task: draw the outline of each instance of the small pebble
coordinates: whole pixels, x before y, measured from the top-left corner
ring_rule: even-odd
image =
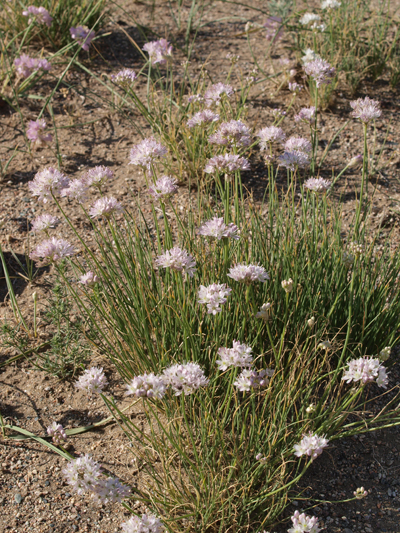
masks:
[[[16,493],[14,497],[15,500],[17,504],[21,504],[22,500],[22,495],[20,493]]]

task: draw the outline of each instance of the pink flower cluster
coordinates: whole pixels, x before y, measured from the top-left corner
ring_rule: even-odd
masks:
[[[250,170],[250,165],[249,161],[245,158],[235,154],[224,154],[215,156],[209,159],[204,169],[204,173],[211,173],[218,172],[226,174],[231,174],[237,171],[241,170],[243,171]]]
[[[221,306],[222,305],[227,302],[227,298],[232,290],[225,284],[212,284],[208,286],[200,285],[198,293],[198,303],[207,305],[208,314],[216,315],[218,313],[222,311]]]
[[[29,256],[32,260],[37,261],[37,266],[45,266],[73,255],[75,251],[74,247],[66,240],[53,237],[40,243],[30,254]]]
[[[294,445],[294,453],[298,458],[304,455],[309,456],[314,460],[322,453],[323,449],[327,446],[329,441],[324,437],[319,437],[316,433],[314,435],[311,431],[308,435],[304,435],[302,439],[299,443]]]
[[[157,267],[166,268],[171,268],[171,269],[182,273],[182,275],[186,274],[193,278],[195,270],[196,263],[193,257],[187,252],[183,250],[178,247],[174,247],[158,257],[155,262]]]
[[[243,344],[237,341],[233,341],[233,347],[231,348],[222,347],[218,349],[218,354],[220,357],[220,359],[216,361],[218,368],[223,371],[232,366],[235,367],[250,367],[252,363],[253,359],[252,353],[252,349],[249,345]]]
[[[274,370],[268,369],[262,369],[258,371],[249,369],[244,369],[238,377],[234,383],[234,385],[240,390],[238,391],[247,392],[251,390],[251,389],[255,389],[265,387],[269,384],[269,378],[273,376]]]
[[[208,89],[204,92],[204,99],[208,107],[215,105],[219,105],[224,97],[229,98],[233,96],[234,92],[233,88],[229,85],[224,84],[220,82],[213,85]]]
[[[22,54],[20,57],[15,59],[14,62],[16,69],[17,74],[22,77],[25,78],[29,77],[32,73],[41,70],[49,71],[51,69],[51,65],[46,59],[32,58],[26,54]]]
[[[260,146],[261,150],[265,150],[269,149],[272,143],[277,142],[281,142],[285,140],[286,136],[282,128],[274,126],[270,126],[262,129],[258,132],[256,136],[260,139]]]
[[[380,108],[380,104],[378,101],[365,97],[364,99],[360,98],[354,101],[350,102],[350,106],[351,106],[353,110],[351,114],[354,118],[359,118],[364,124],[368,124],[371,121],[381,116],[382,112]]]
[[[68,438],[67,437],[64,427],[60,424],[58,424],[54,421],[47,429],[47,434],[52,437],[52,440],[55,445],[59,445]]]
[[[26,133],[27,137],[30,141],[38,146],[42,146],[46,143],[52,141],[52,135],[48,133],[49,134],[43,134],[46,127],[46,121],[43,119],[39,119],[35,121],[30,121]]]
[[[86,26],[79,26],[75,28],[73,27],[70,28],[70,33],[72,38],[77,41],[80,46],[81,46],[83,50],[88,51],[90,46],[91,42],[95,36],[95,32],[93,30],[89,30]]]
[[[315,117],[316,107],[312,106],[308,108],[302,108],[298,114],[294,117],[295,122],[301,122],[310,123],[310,124],[315,122]]]
[[[321,58],[317,58],[305,64],[304,69],[307,75],[311,77],[315,82],[317,87],[319,87],[323,84],[330,84],[335,75],[335,69],[326,61]]]
[[[166,530],[161,520],[154,515],[148,514],[150,515],[143,514],[141,517],[137,516],[133,516],[126,522],[121,525],[122,529],[124,533],[162,533]]]
[[[79,279],[79,283],[87,287],[91,287],[95,286],[95,284],[99,282],[99,279],[97,275],[92,271],[88,271],[88,272],[82,275]]]
[[[196,113],[187,121],[187,126],[190,128],[204,124],[208,124],[210,123],[217,122],[220,118],[220,116],[209,109],[204,110]]]
[[[388,383],[388,379],[385,367],[380,363],[379,359],[375,359],[371,357],[362,357],[350,361],[342,379],[348,383],[353,382],[361,381],[365,384],[372,381],[376,381],[377,385],[380,387],[386,388]]]
[[[158,376],[153,373],[147,374],[135,376],[127,386],[127,395],[134,395],[139,397],[143,397],[156,398],[161,399],[165,395],[167,387],[162,377]]]
[[[332,181],[321,178],[308,178],[304,183],[304,188],[308,189],[313,192],[318,193],[325,193],[329,190],[332,185]]]
[[[46,233],[48,229],[53,228],[61,222],[57,217],[44,213],[46,214],[38,215],[31,223],[32,227],[31,231],[35,232],[45,231]]]
[[[101,465],[96,462],[86,453],[84,456],[71,460],[63,471],[64,476],[67,482],[72,488],[76,492],[81,495],[89,492],[96,502],[103,504],[108,503],[117,503],[130,496],[131,488],[121,483],[118,478],[106,477],[108,478],[101,478]]]
[[[177,183],[178,183],[176,179],[169,176],[162,176],[154,184],[149,187],[149,193],[156,199],[162,199],[164,200],[169,198],[178,191],[178,187]]]
[[[132,148],[130,154],[130,164],[136,165],[142,167],[142,169],[147,171],[152,176],[152,165],[159,159],[164,157],[167,153],[167,149],[153,137],[145,139],[140,143]]]
[[[129,88],[134,82],[137,78],[137,76],[133,69],[123,69],[116,74],[111,76],[112,81],[117,84],[125,88]]]
[[[250,138],[251,131],[241,120],[232,120],[231,121],[222,123],[217,131],[209,137],[209,142],[212,144],[233,146],[238,147],[249,146],[251,142],[251,136]]]
[[[236,281],[240,282],[249,283],[258,281],[263,283],[270,279],[268,274],[263,266],[252,264],[248,265],[244,264],[238,264],[233,267],[231,267],[227,275]]]
[[[231,238],[235,240],[239,239],[238,231],[238,227],[233,223],[225,224],[223,218],[214,217],[210,220],[204,223],[198,228],[196,233],[199,235],[218,239],[218,240]]]
[[[75,387],[88,393],[101,393],[104,388],[108,383],[102,367],[91,367],[90,369],[86,369],[84,373],[80,376],[79,380],[75,383]]]
[[[95,201],[89,212],[92,219],[98,216],[102,216],[106,218],[109,218],[116,213],[122,211],[123,209],[122,205],[113,197],[102,197]]]
[[[299,511],[295,511],[294,515],[291,518],[293,524],[293,528],[288,529],[288,533],[319,533],[321,530],[318,524],[318,517],[312,517],[308,516],[304,513],[299,514]]]
[[[165,369],[162,375],[164,382],[171,387],[176,396],[183,394],[188,395],[193,393],[199,388],[207,386],[210,380],[204,375],[204,372],[197,363],[190,362],[183,364],[175,364]]]
[[[63,173],[52,167],[47,167],[36,174],[34,179],[28,184],[28,188],[33,196],[36,196],[45,203],[50,199],[54,193],[59,193],[70,184],[69,180]]]
[[[22,12],[22,16],[29,17],[28,24],[30,24],[34,21],[40,24],[44,24],[50,27],[53,19],[50,15],[47,9],[41,6],[39,7],[33,6],[29,6],[26,10]]]
[[[156,64],[165,65],[172,57],[173,46],[165,39],[161,39],[157,41],[152,41],[147,43],[143,46],[143,50],[149,54],[149,58],[151,65]]]

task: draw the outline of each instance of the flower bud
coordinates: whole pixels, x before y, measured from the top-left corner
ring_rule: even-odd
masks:
[[[320,343],[319,342],[318,348],[320,349],[327,350],[331,350],[332,348],[332,346],[330,342],[328,341],[324,341]]]
[[[314,326],[315,322],[315,318],[312,316],[311,318],[307,320],[307,323],[310,328]]]
[[[38,299],[36,290],[32,295],[32,298],[35,303]]]
[[[347,166],[347,168],[353,168],[357,167],[361,165],[363,161],[363,155],[359,154],[351,159]]]
[[[313,413],[316,409],[315,405],[311,403],[306,409],[306,412],[309,413]]]
[[[386,347],[380,351],[379,355],[379,359],[382,361],[386,361],[390,356],[391,351],[391,347]]]
[[[364,487],[359,487],[361,488],[357,488],[355,492],[353,493],[357,500],[358,499],[362,499],[368,495],[368,493],[365,489],[364,491]]]
[[[281,282],[282,288],[286,291],[284,292],[289,293],[292,291],[293,287],[293,281],[290,277],[288,280],[284,280]]]
[[[271,304],[269,303],[265,303],[260,307],[260,311],[254,315],[257,317],[255,318],[260,318],[266,321],[269,319],[270,310],[271,308]]]

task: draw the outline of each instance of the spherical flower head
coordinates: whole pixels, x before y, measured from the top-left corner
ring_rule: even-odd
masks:
[[[261,320],[268,321],[269,319],[270,313],[272,305],[269,303],[264,303],[260,308],[259,312],[256,313],[255,317],[258,318],[263,319]]]
[[[48,167],[37,173],[32,181],[28,183],[28,187],[32,195],[37,197],[45,203],[52,197],[52,194],[58,193],[69,185],[69,180],[63,173],[52,167]]]
[[[311,152],[312,147],[311,142],[304,138],[300,137],[292,136],[285,142],[284,147],[287,152],[298,151],[302,152],[307,153]]]
[[[29,256],[32,260],[37,261],[37,266],[45,266],[71,256],[74,255],[75,251],[74,247],[67,241],[63,239],[58,239],[54,237],[42,242],[31,252]]]
[[[87,198],[88,191],[89,187],[85,179],[77,179],[69,182],[69,184],[67,188],[62,189],[61,194],[62,197],[67,197],[71,200],[76,200],[80,203],[83,203]]]
[[[29,77],[32,73],[37,71],[41,69],[48,71],[51,69],[51,64],[45,59],[32,58],[25,54],[22,54],[20,57],[15,59],[14,62],[16,69],[17,74],[21,77],[25,78]]]
[[[352,360],[348,363],[348,367],[344,373],[342,379],[348,383],[361,381],[365,384],[372,381],[376,381],[378,386],[386,388],[388,381],[385,367],[380,363],[379,359],[375,359],[371,357],[364,357]]]
[[[130,487],[121,483],[119,479],[111,477],[107,477],[106,479],[98,479],[91,489],[91,495],[96,503],[100,504],[113,503],[121,503],[123,499],[124,499],[130,496],[131,491]]]
[[[219,348],[218,353],[220,359],[216,361],[219,370],[223,371],[232,366],[235,367],[250,367],[253,361],[252,349],[249,345],[243,344],[237,341],[233,341],[233,347],[229,348],[223,347]]]
[[[70,28],[70,33],[72,38],[77,41],[80,46],[81,46],[83,50],[88,51],[90,46],[91,42],[95,36],[95,31],[91,30],[85,26],[79,26],[75,28],[73,27]]]
[[[83,495],[85,492],[92,491],[94,487],[100,478],[101,474],[101,466],[87,454],[76,459],[72,459],[63,470],[62,472],[68,484],[71,485],[72,489],[80,495]]]
[[[308,62],[304,65],[304,69],[307,75],[311,77],[316,82],[316,86],[319,87],[323,84],[330,84],[335,75],[335,69],[326,61],[321,58],[316,58],[315,60]]]
[[[187,121],[187,127],[191,128],[205,124],[208,124],[216,122],[220,119],[220,116],[209,109],[204,110],[196,113]]]
[[[94,203],[89,212],[92,219],[98,216],[103,216],[106,218],[110,218],[114,214],[123,210],[122,205],[113,197],[101,197]]]
[[[391,352],[391,347],[386,347],[380,351],[379,356],[380,361],[385,361],[389,359]]]
[[[301,85],[296,82],[290,82],[289,81],[288,86],[289,91],[295,94],[296,94],[300,93],[303,88],[303,85]]]
[[[128,521],[121,524],[122,529],[124,533],[162,533],[166,530],[161,520],[154,515],[150,514],[149,515],[143,514],[141,517],[137,516],[132,516]]]
[[[270,126],[262,129],[255,135],[260,139],[260,146],[261,150],[266,150],[270,148],[271,143],[278,142],[282,142],[285,140],[286,136],[282,128],[274,126]]]
[[[215,238],[218,240],[231,238],[235,240],[239,240],[239,230],[237,226],[233,223],[225,224],[223,218],[214,217],[210,220],[204,223],[197,229],[196,233],[203,236],[208,237]]]
[[[107,167],[99,165],[93,168],[88,171],[85,177],[85,181],[88,187],[91,186],[98,188],[101,192],[102,187],[111,180],[113,179],[114,175],[113,171]]]
[[[38,216],[33,220],[31,224],[32,226],[31,231],[35,232],[46,231],[51,228],[55,227],[61,222],[58,218],[49,214],[43,214]]]
[[[317,59],[321,59],[321,57],[315,52],[311,49],[307,48],[309,49],[303,50],[304,54],[301,59],[303,64],[305,65],[306,64]]]
[[[178,181],[174,178],[164,175],[157,180],[155,184],[154,184],[149,187],[149,193],[156,199],[160,199],[165,200],[169,198],[178,191],[178,184],[177,186]]]
[[[209,137],[209,142],[213,144],[240,147],[245,147],[250,145],[251,141],[251,131],[241,120],[230,120],[232,121],[222,123],[217,131]]]
[[[215,156],[209,159],[204,169],[204,173],[212,173],[217,172],[225,174],[231,174],[237,171],[245,171],[250,170],[250,165],[249,161],[245,158],[235,154],[224,154]]]
[[[307,168],[310,163],[310,159],[309,154],[299,151],[292,151],[290,152],[286,152],[278,157],[279,165],[285,167],[291,171],[295,171],[299,168]]]
[[[207,107],[214,105],[219,105],[224,97],[229,98],[233,96],[234,92],[232,86],[224,84],[219,82],[219,83],[212,85],[209,89],[205,91],[204,95],[204,99]]]
[[[310,456],[313,460],[320,455],[325,447],[328,446],[328,440],[324,437],[319,437],[316,433],[315,435],[311,431],[308,435],[304,435],[302,439],[299,443],[294,445],[294,454],[298,457],[305,455]]]
[[[149,58],[151,65],[157,64],[164,65],[172,59],[172,54],[173,48],[171,44],[167,40],[163,38],[157,41],[152,41],[147,43],[143,46],[143,50],[149,54]]]
[[[292,291],[293,287],[293,281],[290,277],[288,280],[283,280],[281,283],[282,287],[286,293],[290,293]]]
[[[79,283],[85,286],[86,287],[94,287],[97,282],[98,284],[99,280],[99,279],[97,275],[92,271],[88,271],[88,272],[79,277]]]
[[[308,178],[304,183],[304,188],[316,193],[325,193],[329,190],[332,185],[332,181],[321,178]]]
[[[222,311],[221,305],[227,302],[227,298],[232,290],[225,284],[212,284],[208,286],[200,285],[198,293],[198,303],[207,305],[207,313],[215,315]]]
[[[188,103],[201,103],[204,101],[204,97],[200,94],[194,94],[196,95],[192,95],[188,96]]]
[[[142,169],[147,171],[152,176],[152,171],[151,166],[159,159],[164,157],[167,153],[167,149],[153,137],[149,138],[145,139],[137,145],[132,148],[130,154],[130,164],[136,165],[142,167]]]
[[[252,264],[248,265],[242,264],[238,264],[233,267],[231,267],[227,275],[236,281],[240,282],[249,283],[258,281],[263,283],[270,279],[268,274],[263,266]]]
[[[266,35],[266,39],[270,41],[275,42],[279,40],[283,36],[283,32],[282,17],[272,16],[267,19],[263,26],[267,30]]]
[[[308,108],[302,108],[298,114],[294,117],[295,122],[301,122],[308,123],[310,124],[315,122],[315,116],[316,107],[312,106]]]
[[[28,24],[30,24],[34,21],[39,24],[44,24],[50,27],[53,19],[50,15],[48,11],[43,7],[29,6],[26,10],[22,12],[22,16],[29,17]]]
[[[299,511],[295,511],[294,515],[291,518],[293,524],[293,528],[288,529],[288,533],[318,533],[322,530],[319,527],[317,517],[313,517],[309,516],[304,513],[300,514]]]
[[[146,373],[143,375],[135,376],[127,386],[127,395],[134,395],[138,397],[144,397],[161,399],[165,395],[167,386],[162,376],[157,376],[153,373],[148,374]]]
[[[315,317],[312,316],[311,318],[307,320],[307,324],[310,328],[314,326],[315,324]]]
[[[331,10],[337,9],[341,6],[341,2],[339,2],[336,0],[323,0],[321,4],[321,9],[324,10],[326,9]]]
[[[126,89],[130,88],[136,80],[137,76],[134,70],[132,69],[123,69],[116,74],[111,75],[111,80],[118,85]]]
[[[305,13],[299,21],[301,25],[307,25],[311,22],[316,22],[321,20],[321,19],[320,15],[312,13]]]
[[[39,119],[35,121],[30,121],[26,132],[27,138],[33,143],[38,146],[43,146],[47,143],[52,141],[52,134],[45,134],[44,131],[46,127],[46,121],[43,119]]]
[[[357,258],[364,253],[364,245],[356,242],[350,242],[348,246],[349,251],[357,257]]]
[[[359,487],[361,488],[357,488],[353,493],[356,499],[362,499],[368,496],[368,491],[365,490],[364,487]]]
[[[209,379],[205,377],[204,372],[198,364],[190,362],[183,364],[175,364],[165,369],[162,375],[164,382],[171,387],[177,397],[183,393],[187,395],[194,393],[198,389],[207,386],[209,382]]]
[[[259,371],[247,369],[244,369],[233,384],[242,392],[247,392],[252,389],[265,388],[269,383],[269,378],[273,376],[274,371],[270,369],[263,369]]]
[[[195,260],[187,251],[183,250],[178,247],[174,247],[163,254],[157,257],[155,263],[158,268],[170,268],[174,270],[182,273],[182,275],[187,274],[188,276],[193,277],[196,270],[196,264]]]
[[[90,369],[86,369],[77,382],[75,382],[75,387],[88,393],[101,393],[104,388],[108,383],[104,373],[103,368],[99,367],[91,367]]]
[[[67,436],[64,427],[60,424],[58,424],[54,421],[47,429],[47,434],[52,437],[52,440],[55,445],[59,445],[60,444],[67,439]]]
[[[368,124],[371,121],[381,116],[382,112],[380,108],[380,102],[379,102],[368,97],[363,98],[365,99],[360,98],[354,101],[350,102],[350,106],[351,106],[353,110],[351,114],[352,117],[360,119],[364,124]]]

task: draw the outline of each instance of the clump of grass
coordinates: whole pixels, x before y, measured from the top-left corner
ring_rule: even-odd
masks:
[[[85,26],[96,31],[102,28],[106,20],[105,16],[107,5],[107,0],[46,0],[27,2],[9,2],[5,0],[0,0],[0,29],[3,41],[12,40],[20,47],[35,44],[45,47],[49,46],[56,50],[65,47],[72,42],[70,27]],[[49,13],[53,20],[49,28],[44,24],[29,23],[29,17],[23,16],[23,12],[30,5],[38,7],[44,7]]]

